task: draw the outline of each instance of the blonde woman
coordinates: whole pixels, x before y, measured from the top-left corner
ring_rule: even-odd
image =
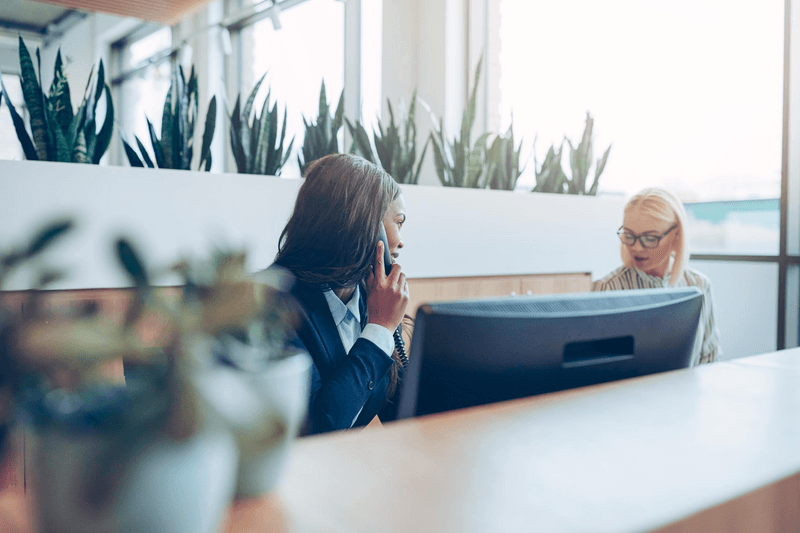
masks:
[[[645,189],[632,197],[625,206],[623,224],[617,232],[621,241],[622,266],[592,284],[592,291],[679,287],[696,286],[703,292],[703,299],[699,324],[691,361],[692,366],[712,362],[720,357],[719,334],[714,320],[711,285],[709,279],[701,273],[687,266],[689,254],[686,230],[686,213],[682,204],[675,195],[666,190],[656,187]]]

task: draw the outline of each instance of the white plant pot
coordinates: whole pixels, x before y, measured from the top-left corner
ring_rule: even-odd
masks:
[[[211,416],[187,440],[177,441],[160,437],[148,440],[135,447],[110,503],[98,510],[89,507],[84,498],[84,488],[100,457],[111,446],[108,436],[93,430],[81,434],[58,428],[35,428],[31,433],[33,489],[39,531],[58,533],[106,533],[110,532],[135,533],[166,531],[177,533],[206,533],[217,532],[226,516],[233,493],[238,457],[236,441],[225,425]]]
[[[297,436],[301,426],[306,418],[310,380],[311,360],[307,353],[301,352],[273,362],[260,372],[245,371],[230,367],[220,366],[209,372],[204,372],[198,383],[198,388],[211,406],[215,407],[234,433],[239,445],[239,460],[236,493],[238,497],[251,497],[266,494],[276,485],[285,464],[291,443]]]

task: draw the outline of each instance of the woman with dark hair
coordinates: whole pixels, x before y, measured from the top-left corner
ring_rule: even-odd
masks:
[[[311,163],[297,197],[294,211],[281,235],[275,264],[290,270],[296,279],[292,293],[300,305],[303,314],[297,337],[313,359],[309,412],[311,434],[366,425],[378,414],[381,421],[394,418],[396,411],[396,398],[403,369],[404,355],[398,354],[393,334],[403,318],[409,298],[408,284],[400,266],[394,262],[388,275],[384,269],[384,246],[380,239],[380,225],[385,226],[389,255],[396,260],[403,245],[400,231],[406,218],[404,203],[399,186],[387,173],[363,159],[349,154],[332,154]]]

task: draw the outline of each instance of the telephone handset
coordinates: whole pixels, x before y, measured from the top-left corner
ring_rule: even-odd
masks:
[[[392,261],[391,256],[389,251],[388,240],[384,225],[381,223],[379,227],[379,238],[383,243],[383,261],[385,270],[385,274],[388,276],[390,274],[392,266]]]
[[[392,266],[392,261],[389,249],[387,235],[383,223],[379,224],[379,238],[383,243],[383,260],[386,276],[390,274]],[[396,350],[399,356],[401,363],[404,368],[407,366],[408,360],[405,352],[404,343],[401,332],[401,327],[398,326],[393,335]]]

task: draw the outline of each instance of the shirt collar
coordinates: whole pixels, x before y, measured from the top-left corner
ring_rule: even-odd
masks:
[[[641,270],[634,268],[635,271],[642,277],[649,280],[655,284],[660,284],[663,286],[668,286],[670,281],[672,269],[674,265],[675,257],[674,252],[672,252],[669,259],[667,269],[665,274],[663,277],[659,277],[651,275]]]
[[[332,290],[328,289],[322,292],[324,295],[332,314],[332,316],[337,327],[347,318],[348,313],[352,314],[358,324],[360,321],[359,305],[360,297],[359,287],[356,286],[352,295],[347,304],[344,304]]]

